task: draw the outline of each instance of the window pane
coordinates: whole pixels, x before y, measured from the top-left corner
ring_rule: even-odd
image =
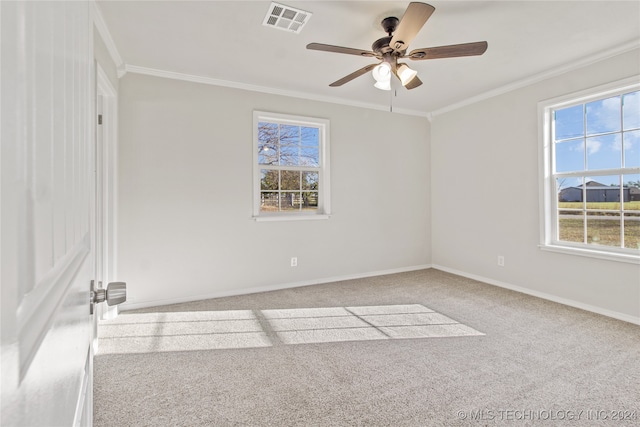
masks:
[[[277,164],[278,157],[277,154],[277,145],[268,143],[264,143],[260,142],[258,145],[259,164],[266,165],[270,165]]]
[[[591,138],[587,138],[586,142],[587,152],[587,169],[591,170],[617,168],[622,167],[621,142],[620,134],[610,134]]]
[[[278,171],[272,170],[261,170],[261,190],[278,190]]]
[[[624,132],[623,136],[624,158],[624,167],[640,167],[640,131],[632,131],[630,132]]]
[[[283,170],[281,173],[281,190],[300,190],[300,171],[292,171]]]
[[[278,125],[273,123],[263,122],[258,122],[258,143],[269,143],[274,145],[278,143]]]
[[[623,129],[626,130],[632,129],[636,129],[640,128],[640,91],[636,91],[623,96]]]
[[[275,192],[261,192],[261,199],[260,212],[277,212],[279,209],[279,193]]]
[[[584,216],[582,212],[570,211],[564,211],[560,210],[558,217],[558,239],[561,241],[565,241],[583,243],[584,241]]]
[[[318,172],[308,172],[304,171],[306,172],[302,172],[302,190],[318,190],[318,186],[319,176]]]
[[[281,209],[283,211],[300,210],[302,202],[302,198],[301,197],[300,192],[282,192]]]
[[[583,136],[584,132],[584,119],[583,104],[572,107],[555,111],[555,139],[558,140],[573,138]]]
[[[300,165],[299,158],[299,146],[281,146],[280,151],[280,165],[287,166],[296,166]]]
[[[564,177],[556,179],[556,186],[558,193],[559,208],[574,209],[583,209],[583,193],[582,178],[576,178]]]
[[[582,139],[577,140],[571,140],[555,144],[556,172],[580,171],[585,169],[584,160],[584,143]]]
[[[303,210],[316,210],[318,206],[318,193],[314,191],[310,192],[304,192],[302,193],[303,203]]]
[[[613,213],[594,213],[587,215],[587,243],[596,245],[615,246],[621,247],[620,234],[620,214],[612,212]]]
[[[315,167],[319,166],[319,156],[317,147],[312,147],[302,146],[300,152],[300,157],[299,161],[301,166],[311,166]]]
[[[640,174],[627,174],[623,176],[624,208],[627,211],[636,211],[640,212]]]
[[[328,166],[329,158],[322,158],[321,154],[327,151],[330,136],[325,130],[327,121],[323,119],[306,118],[301,121],[300,117],[283,114],[274,114],[272,119],[270,114],[255,111],[254,117],[257,135],[254,147],[258,151],[254,161],[254,171],[260,172],[260,181],[254,185],[254,194],[258,194],[260,198],[254,196],[255,203],[260,205],[254,207],[254,215],[258,216],[262,213],[290,213],[294,215],[302,210],[318,211],[320,197],[325,201],[320,205],[326,214],[329,210],[330,202],[328,195],[328,174],[324,174],[323,168]],[[299,123],[306,123],[302,127]]]
[[[280,144],[287,145],[299,145],[300,141],[300,127],[292,125],[280,125]]]
[[[640,251],[640,173],[622,174],[640,168],[640,92],[635,87],[634,92],[613,96],[609,94],[603,99],[590,98],[594,101],[553,111],[553,138],[550,157],[546,159],[546,166],[550,166],[555,182],[556,200],[545,200],[546,206],[556,207],[554,229],[556,235],[545,236],[556,242],[567,242],[566,247],[570,247],[569,242],[599,245],[603,251],[616,252],[613,248],[626,248]]]
[[[587,205],[587,209],[614,210],[620,210],[620,175],[611,175],[609,176],[600,176],[596,177],[592,180],[587,181],[585,185],[586,189]]]
[[[610,98],[596,101],[586,104],[586,121],[587,135],[592,135],[608,132],[621,131],[621,100],[620,96]]]
[[[316,149],[319,145],[319,128],[301,127],[301,144],[305,146],[315,147]]]
[[[623,176],[624,208],[625,213],[624,220],[624,236],[625,242],[624,246],[628,248],[640,250],[640,174],[628,174]]]
[[[585,180],[587,184],[587,187],[592,186],[597,186],[599,185],[604,186],[613,186],[611,185],[619,186],[620,182],[620,175],[604,175],[600,176],[586,177]]]
[[[624,217],[624,234],[625,248],[637,249],[640,250],[640,210],[635,212],[625,212]]]
[[[278,127],[278,125],[276,124],[264,122],[258,122],[258,144],[259,164],[277,164]]]

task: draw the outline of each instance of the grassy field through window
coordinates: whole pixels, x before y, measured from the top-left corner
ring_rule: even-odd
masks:
[[[559,202],[558,207],[562,209],[559,213],[559,240],[608,246],[621,246],[621,238],[620,203],[586,203],[587,215],[585,219],[583,208],[583,203],[577,202]],[[640,249],[640,201],[624,202],[624,248]],[[580,211],[572,211],[563,209],[580,209]],[[586,218],[586,240],[585,237],[585,220]],[[605,210],[611,212],[601,212]]]
[[[589,202],[585,204],[587,210],[611,210],[620,211],[620,202]],[[583,202],[559,202],[558,205],[559,209],[583,209]],[[634,201],[630,202],[624,202],[624,211],[640,211],[640,201]]]

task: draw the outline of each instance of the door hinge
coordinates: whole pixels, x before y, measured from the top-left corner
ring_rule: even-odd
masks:
[[[102,125],[102,118],[103,118],[102,114],[99,114],[98,117],[98,125]]]

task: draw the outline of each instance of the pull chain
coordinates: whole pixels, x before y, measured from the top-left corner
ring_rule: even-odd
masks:
[[[390,98],[389,103],[390,107],[388,111],[393,112],[393,101],[394,97],[397,97],[397,88],[392,87],[390,91]],[[393,78],[392,81],[393,82]],[[393,83],[392,84],[393,87]]]

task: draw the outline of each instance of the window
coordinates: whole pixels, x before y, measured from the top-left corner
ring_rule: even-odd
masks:
[[[608,86],[541,103],[540,110],[543,137],[541,146],[543,186],[542,195],[542,223],[541,232],[542,248],[633,262],[640,262],[640,83],[634,78]]]
[[[329,205],[329,120],[254,111],[254,219],[261,220],[303,219],[327,219],[330,212]]]

